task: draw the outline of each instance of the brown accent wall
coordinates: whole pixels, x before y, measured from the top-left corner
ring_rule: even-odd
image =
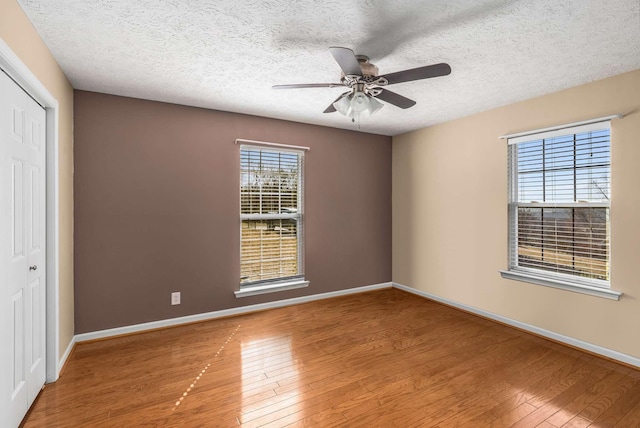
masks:
[[[75,332],[81,333],[283,299],[391,281],[391,137],[381,136],[244,115],[80,91],[75,91]],[[305,274],[311,285],[307,288],[237,299],[233,293],[239,286],[239,146],[233,143],[236,137],[311,147],[305,158]],[[171,291],[182,292],[182,305],[170,306]]]

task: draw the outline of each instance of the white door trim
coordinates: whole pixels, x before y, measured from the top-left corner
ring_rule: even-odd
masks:
[[[60,338],[59,331],[59,154],[59,109],[58,102],[38,79],[4,41],[0,37],[0,68],[6,73],[46,110],[46,205],[46,262],[47,266],[46,279],[47,288],[46,297],[46,382],[53,382],[57,380],[59,375],[59,342]]]

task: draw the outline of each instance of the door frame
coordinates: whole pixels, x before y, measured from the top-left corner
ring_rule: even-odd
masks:
[[[0,68],[38,103],[45,108],[46,114],[46,360],[46,383],[54,382],[58,379],[60,370],[59,293],[59,124],[59,105],[57,100],[5,42],[0,37]]]

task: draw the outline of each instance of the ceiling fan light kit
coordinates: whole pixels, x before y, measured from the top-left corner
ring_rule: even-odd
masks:
[[[350,118],[355,122],[359,118],[361,113],[367,112],[371,115],[375,113],[383,107],[383,104],[370,95],[368,95],[363,92],[354,92],[354,93],[343,96],[337,101],[332,104],[336,111]]]
[[[375,113],[379,110],[385,105],[383,104],[373,97],[372,96],[369,100],[369,105],[368,110],[371,115]]]
[[[342,114],[346,116],[348,116],[351,110],[351,103],[350,96],[345,96],[343,97],[342,97],[337,101],[333,103],[335,110]]]
[[[351,49],[340,47],[328,48],[342,71],[340,83],[325,83],[274,85],[274,89],[316,88],[325,87],[331,88],[343,86],[351,89],[341,95],[325,109],[324,113],[338,112],[351,118],[353,122],[359,121],[360,115],[367,112],[371,115],[380,110],[383,106],[379,99],[403,109],[411,108],[416,102],[401,95],[383,88],[393,84],[442,76],[450,74],[452,70],[448,64],[442,63],[391,73],[382,76],[378,75],[378,67],[369,62],[369,57],[362,55],[355,55]]]

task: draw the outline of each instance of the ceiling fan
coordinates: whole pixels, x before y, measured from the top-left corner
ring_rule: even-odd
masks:
[[[377,100],[381,100],[406,110],[415,105],[415,101],[383,88],[393,84],[448,75],[452,72],[449,64],[441,63],[382,75],[378,75],[378,68],[370,62],[368,57],[363,55],[355,55],[351,49],[340,47],[330,47],[329,50],[342,70],[342,75],[340,83],[321,83],[274,85],[273,89],[323,88],[346,87],[350,90],[342,94],[323,111],[326,113],[339,112],[355,121],[361,113],[367,112],[372,114],[378,111],[384,105]]]

